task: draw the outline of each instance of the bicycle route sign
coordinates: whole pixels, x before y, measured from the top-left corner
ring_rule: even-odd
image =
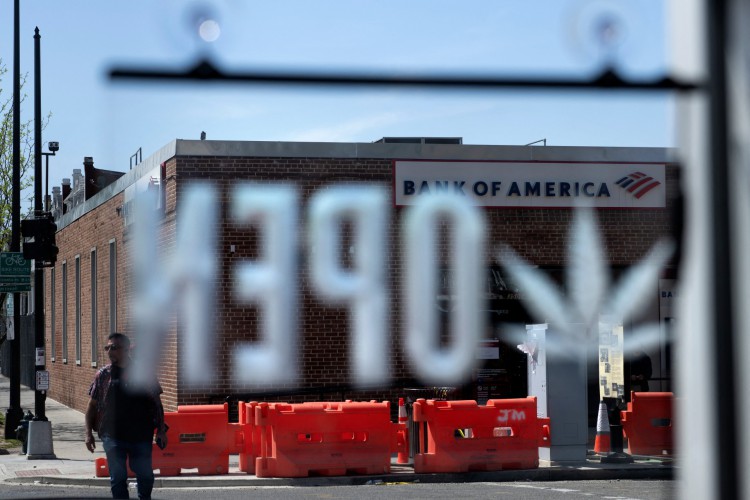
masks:
[[[2,252],[0,255],[0,292],[5,292],[9,293],[30,291],[31,287],[31,261],[24,259],[22,252]]]

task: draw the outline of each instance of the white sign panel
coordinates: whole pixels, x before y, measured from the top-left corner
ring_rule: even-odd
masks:
[[[6,313],[5,318],[6,336],[7,340],[15,340],[14,321],[14,313],[13,298],[13,294],[7,294],[6,301]]]
[[[666,189],[665,168],[664,164],[612,163],[491,162],[439,161],[394,161],[394,198],[396,206],[413,205],[420,197],[439,192],[449,192],[468,197],[478,206],[521,208],[571,208],[584,204],[598,208],[664,208],[666,204]]]
[[[45,357],[45,349],[43,348],[36,348],[35,355],[36,353],[36,359],[35,366],[44,366],[46,362]]]
[[[600,322],[599,341],[599,381],[600,399],[607,398],[624,398],[624,385],[625,381],[624,370],[623,331],[623,325],[612,325]]]
[[[45,391],[49,390],[49,371],[36,371],[36,391]]]
[[[676,308],[675,302],[677,298],[677,291],[676,280],[672,279],[659,279],[659,292],[660,290],[659,303],[661,320],[665,321],[674,317],[674,312]]]

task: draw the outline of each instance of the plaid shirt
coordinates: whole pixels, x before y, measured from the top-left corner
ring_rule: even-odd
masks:
[[[96,401],[97,416],[94,429],[101,436],[100,424],[104,421],[107,405],[107,397],[112,376],[112,365],[110,363],[98,371],[89,389],[88,394],[91,398]],[[157,381],[150,395],[154,401],[156,412],[154,426],[157,430],[165,428],[163,407],[159,396],[163,392],[161,387]]]

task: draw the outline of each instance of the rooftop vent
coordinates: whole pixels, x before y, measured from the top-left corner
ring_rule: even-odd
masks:
[[[463,143],[461,137],[384,137],[374,142],[376,143],[399,144],[446,144],[459,145]]]

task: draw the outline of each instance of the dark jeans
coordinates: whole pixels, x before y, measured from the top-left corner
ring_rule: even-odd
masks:
[[[105,435],[102,439],[103,446],[106,453],[110,475],[112,497],[118,499],[125,499],[129,498],[127,479],[128,474],[127,465],[136,474],[138,495],[139,499],[150,499],[154,483],[154,476],[152,466],[152,441],[132,442],[118,440]]]

